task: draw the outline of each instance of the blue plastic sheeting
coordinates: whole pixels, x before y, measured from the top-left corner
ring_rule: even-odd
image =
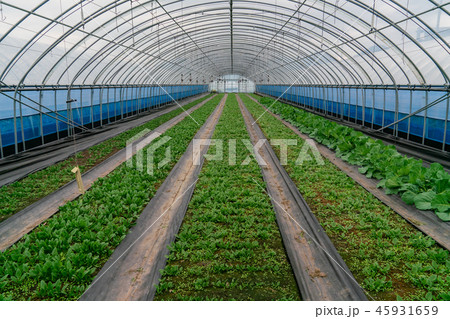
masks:
[[[338,117],[347,117],[352,121],[363,121],[366,125],[371,123],[382,127],[390,124],[416,111],[446,94],[446,91],[424,91],[404,89],[400,90],[391,89],[357,88],[341,87],[343,88],[323,87],[283,86],[276,85],[256,85],[256,92],[278,97],[282,95],[282,99],[307,106],[320,111],[334,114]],[[425,138],[431,140],[442,143],[446,135],[446,144],[450,146],[450,126],[445,123],[449,121],[448,100],[444,100],[428,109],[402,122],[398,123],[398,131],[422,138],[425,132]]]
[[[22,104],[0,93],[0,121],[1,145],[5,147],[15,144],[14,126],[16,126],[17,138],[17,143],[68,130],[67,120],[57,115],[55,111],[62,116],[71,118],[76,124],[85,126],[102,121],[112,121],[135,114],[140,111],[149,108],[176,100],[203,93],[208,91],[208,85],[193,85],[188,86],[142,87],[114,88],[101,88],[72,89],[69,97],[67,90],[21,91],[22,95],[32,99],[35,103],[18,94],[15,98],[28,105]],[[78,100],[71,103],[72,112],[68,112],[66,100],[73,99]],[[6,92],[7,96],[14,97],[14,92]],[[62,120],[59,122],[47,114]],[[16,119],[13,118],[15,109]],[[46,109],[38,104],[44,105]],[[30,106],[38,110],[33,110]],[[41,114],[40,110],[46,114]]]

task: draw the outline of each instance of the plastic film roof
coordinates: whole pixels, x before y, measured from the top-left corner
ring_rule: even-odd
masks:
[[[204,0],[182,1],[160,0],[9,0],[0,2],[0,80],[7,85],[68,85],[185,84],[206,83],[228,74],[240,75],[258,83],[340,85],[448,85],[450,73],[450,2],[437,0],[380,0],[346,1],[342,0],[254,1],[210,1]]]

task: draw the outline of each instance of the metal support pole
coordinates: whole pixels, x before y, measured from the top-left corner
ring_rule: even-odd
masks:
[[[44,140],[43,125],[42,105],[42,101],[43,91],[39,91],[39,112],[40,126],[40,130],[41,144],[44,144]]]
[[[150,86],[150,104],[152,109],[156,108],[155,107],[154,97],[154,93],[153,86]]]
[[[83,107],[82,98],[83,94],[82,93],[82,89],[80,89],[80,103],[79,103],[81,118],[81,124],[83,127],[84,123],[84,116]]]
[[[355,91],[356,102],[355,103],[355,124],[357,124],[358,118],[358,112],[359,100],[359,96],[358,94],[359,88],[356,88]]]
[[[25,139],[24,128],[23,116],[22,107],[22,102],[21,104],[22,98],[22,94],[20,94],[19,97],[19,110],[20,114],[21,130],[22,142],[23,150],[21,151],[25,151],[26,149]]]
[[[423,129],[422,144],[426,143],[425,142],[425,140],[427,125],[427,109],[425,109],[424,116],[423,125]],[[425,91],[425,105],[428,105],[428,91]]]
[[[123,101],[123,92],[124,88],[122,87],[120,87],[120,89],[119,93],[120,93],[119,97],[120,101],[119,104],[120,102],[121,115],[120,119],[122,120],[124,117],[123,110],[124,112]]]
[[[3,158],[4,157],[3,150],[2,136],[1,129],[1,124],[0,126],[0,158]]]
[[[17,106],[16,97],[16,93],[14,94],[13,109],[14,114],[13,116],[14,132],[14,136],[15,154],[19,153],[18,152],[18,143],[17,126]]]
[[[74,123],[73,120],[72,110],[71,105],[71,99],[70,90],[67,91],[66,105],[68,122],[67,131],[68,136],[70,136],[74,133],[73,130],[74,130],[73,125],[71,126],[70,127],[69,123]]]
[[[139,86],[138,91],[139,92],[138,95],[139,96],[138,99],[138,105],[137,114],[139,115],[141,112],[142,107],[143,103],[142,98],[142,86]]]
[[[331,106],[330,115],[333,115],[334,103],[334,90],[332,89],[329,90],[331,90],[331,97],[330,102]],[[328,89],[330,88],[327,88],[327,91]],[[327,92],[328,94],[328,90]]]
[[[365,126],[365,114],[366,98],[366,90],[362,88],[361,87],[362,101],[362,125]]]
[[[446,112],[445,120],[444,129],[443,143],[442,150],[445,151],[446,142],[447,132],[448,119],[449,113],[449,106],[450,102],[449,101],[450,99],[447,99]]]
[[[94,128],[94,110],[93,99],[94,93],[92,87],[90,90],[90,104],[89,102],[91,113],[91,118],[92,128]]]
[[[111,88],[107,87],[107,115],[107,123],[110,124],[110,116],[111,118],[110,113],[110,89]]]
[[[129,88],[125,87],[123,89],[122,101],[123,107],[123,117],[126,118],[128,117],[128,105],[127,101],[128,95],[128,89]]]
[[[54,91],[54,102],[55,112],[56,118],[58,118],[57,111],[57,94],[55,89]],[[60,138],[59,120],[55,120],[56,128],[57,140],[61,139]]]
[[[114,121],[117,121],[117,88],[114,88]]]
[[[131,115],[129,116],[133,116],[137,113],[135,113],[135,109],[134,104],[135,106],[135,102],[137,99],[137,92],[135,87],[131,87],[130,89],[131,91],[129,103],[131,108],[131,112],[130,110]]]
[[[384,89],[383,94],[384,94],[383,99],[383,105],[382,120],[382,127],[386,126],[385,125],[385,115],[386,99],[386,89]]]
[[[134,115],[138,115],[139,111],[140,103],[139,95],[140,87],[134,87],[136,88],[132,88],[133,96],[133,103],[131,104],[135,104],[135,111]]]
[[[157,99],[157,107],[159,110],[160,106],[160,98],[161,92],[159,91],[159,87],[155,87],[155,90],[157,90],[156,101]]]
[[[374,126],[375,112],[375,89],[372,89],[372,117],[371,124],[371,128],[372,130]]]
[[[399,117],[399,96],[398,89],[396,86],[395,93],[395,112],[394,121],[398,121]],[[397,123],[394,127],[394,136],[397,137],[398,137],[398,129],[399,127]]]
[[[410,90],[410,97],[409,114],[413,113],[412,112],[412,106],[413,96],[413,92],[414,91]],[[408,119],[408,123],[407,140],[411,139],[410,138],[411,121],[411,117],[409,117]]]
[[[100,87],[99,94],[100,110],[100,127],[104,126],[103,125],[103,86],[101,89]]]
[[[351,99],[351,90],[352,89],[348,88],[348,119],[346,119],[350,122],[351,121],[350,119]]]
[[[314,99],[313,101],[315,110],[321,112],[321,110],[319,108],[319,103],[318,99],[319,95],[319,91],[317,87],[312,87],[313,89],[313,93]],[[323,111],[322,112],[323,114]]]

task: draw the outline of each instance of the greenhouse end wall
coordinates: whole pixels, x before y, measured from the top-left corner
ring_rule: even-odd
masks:
[[[95,87],[72,88],[69,95],[67,88],[26,89],[16,92],[11,90],[0,92],[0,157],[6,156],[71,135],[67,122],[67,117],[77,126],[92,128],[100,126],[162,106],[173,101],[200,94],[208,91],[208,85],[167,85],[165,86],[139,86],[105,87],[101,88]],[[67,103],[70,98],[73,102]]]
[[[256,85],[256,92],[278,98],[285,101],[301,105],[306,109],[314,111],[349,122],[360,124],[373,129],[379,129],[400,120],[449,93],[444,87],[435,87],[427,89],[413,89],[406,87],[389,88],[385,87],[325,86],[299,86],[277,85]],[[384,131],[411,141],[448,151],[450,147],[448,122],[449,116],[449,99],[447,98],[431,107],[392,126]]]

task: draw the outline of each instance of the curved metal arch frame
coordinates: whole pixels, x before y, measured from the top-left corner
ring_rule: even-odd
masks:
[[[327,30],[327,33],[332,34],[336,33],[335,32],[331,32],[329,28],[325,28],[325,21],[322,22],[324,22],[322,26],[320,26],[310,21],[305,20],[305,22],[312,25],[320,30],[322,29]],[[346,10],[344,10],[345,13],[352,17],[356,20],[358,20],[358,17],[352,13]],[[315,55],[320,54],[320,53],[330,49],[332,49],[333,48],[329,48],[325,50],[318,48],[318,51],[313,54]],[[338,17],[336,17],[337,19],[346,24],[348,24],[346,21]],[[319,21],[321,20],[314,16],[311,16],[311,18]],[[353,39],[349,40],[345,44],[353,42]],[[392,59],[397,66],[399,66],[395,59]],[[361,44],[359,44],[363,47],[364,47],[366,51],[371,52]],[[389,41],[392,45],[396,45],[393,42]],[[331,42],[329,39],[325,38],[324,39]],[[358,53],[358,50],[355,50],[355,53]],[[382,47],[379,48],[385,51]],[[390,56],[386,51],[387,56]],[[405,73],[405,77],[408,78],[408,77]],[[391,80],[394,77],[390,76]],[[340,45],[337,45],[333,47],[337,47]],[[290,17],[289,15],[285,15],[285,16]],[[318,34],[318,35],[320,39],[320,35]],[[392,82],[395,84],[395,81]],[[336,37],[334,38],[338,38],[340,37]],[[399,67],[400,69],[401,71],[401,67]],[[273,69],[269,70],[272,71]],[[326,14],[329,15],[329,13]],[[365,50],[360,50],[363,51]],[[288,63],[291,64],[293,63]]]
[[[128,54],[127,50],[135,51],[135,49],[130,47],[124,44],[122,45],[126,48],[122,52],[122,54]],[[128,41],[131,37],[135,36],[136,32],[121,40],[123,42],[124,42]],[[184,66],[182,66],[178,64],[173,64],[182,67],[189,70],[199,72],[195,70],[195,69]],[[166,59],[161,59],[160,57],[156,57],[152,55],[149,56],[171,63],[172,63],[170,60]],[[117,39],[122,37],[123,33],[116,37],[118,38],[112,40],[114,44],[116,41],[117,43]],[[98,39],[95,43],[91,44],[91,46],[85,50],[85,51],[92,47],[96,43],[102,39]],[[83,42],[86,39],[87,35],[86,37],[80,40],[79,43]],[[113,21],[116,19],[112,19],[108,21],[108,23]],[[97,76],[95,81],[93,82],[96,83],[99,76]],[[118,49],[116,47],[112,47],[113,51],[114,50]],[[126,21],[119,26],[121,26],[126,23],[128,22]],[[154,27],[153,26],[153,25],[149,27],[150,28]],[[104,53],[102,52],[98,52],[102,54]],[[62,58],[59,60],[62,60],[63,56]],[[137,27],[136,25],[135,28]],[[73,63],[75,62],[74,60]]]
[[[374,62],[387,74],[389,78],[393,80],[393,76],[390,74],[389,70],[384,67],[381,62],[378,58],[372,55],[372,54],[369,50],[368,54],[373,56],[372,60]],[[342,54],[346,56],[356,64],[364,73],[364,68],[355,61],[354,60],[345,50],[341,50],[337,48],[340,52]],[[382,78],[376,68],[371,67],[380,80],[382,83]],[[302,57],[306,59],[312,55],[313,57],[315,52],[314,52],[307,56]],[[308,41],[308,45],[312,45],[314,46],[314,44]],[[296,62],[300,62],[302,60],[300,59],[296,59]],[[352,68],[356,74],[357,74],[356,69]],[[371,64],[367,61],[364,61],[369,65]],[[314,24],[314,26],[318,27],[318,25]],[[320,51],[320,48],[316,46],[315,47],[317,47]],[[368,75],[367,78],[371,78]],[[356,48],[354,51],[357,52]],[[327,39],[326,41],[331,41]],[[361,50],[359,51],[365,51],[363,50],[359,49]],[[300,38],[300,40],[304,40],[302,39]],[[367,50],[366,48],[363,49]],[[333,58],[336,60],[334,57]]]
[[[341,53],[347,56],[347,58],[353,62],[353,63],[359,67],[361,72],[366,74],[366,78],[370,80],[370,76],[368,76],[363,67],[358,63],[346,52],[342,50]],[[305,39],[292,36],[292,33],[287,33],[288,35],[289,36],[293,38],[293,40],[306,42],[309,46],[320,49],[319,47],[310,41],[305,41]],[[377,63],[382,69],[382,65],[381,65],[379,60],[375,58],[375,63]],[[375,68],[373,70],[381,80],[381,77]],[[315,32],[310,30],[309,32],[313,33],[318,36],[319,34]],[[351,67],[355,73],[355,74],[359,74],[358,73],[353,67]],[[316,24],[315,24],[309,23],[315,27],[320,27]],[[300,62],[300,60],[294,58],[293,60],[297,62]],[[389,71],[385,69],[385,71],[389,76]],[[283,45],[287,48],[291,48],[289,46],[285,45]],[[367,61],[363,58],[368,65],[370,65]],[[333,57],[334,60],[338,62],[335,58]],[[326,39],[326,41],[331,41],[328,39]],[[308,59],[308,56],[304,57]],[[354,51],[357,52],[356,48]],[[292,49],[295,51],[295,48]],[[310,38],[314,38],[316,37],[312,37]],[[273,40],[271,41],[275,41],[277,40]],[[349,72],[348,70],[347,68],[347,72]],[[355,82],[359,82],[357,81],[355,80]],[[362,80],[361,77],[360,80]]]
[[[434,37],[435,37],[439,38],[442,42],[442,43],[446,44],[447,48],[445,48],[441,43],[441,45],[450,55],[450,44],[446,41],[444,40],[440,34],[435,32],[431,33],[428,31],[433,29],[422,19],[418,15],[416,18],[421,24],[425,25],[428,29],[421,28],[429,35],[435,39]],[[415,14],[412,12],[407,8],[401,5],[398,1],[392,0],[392,2],[396,4],[396,6],[400,7],[401,8],[405,11],[411,16]],[[446,9],[445,11],[445,7],[438,4],[433,0],[428,0],[432,3],[437,7],[441,6],[441,9],[449,15],[450,15],[450,14]],[[413,20],[413,24],[414,23],[418,26],[420,25],[416,23],[417,22]],[[383,2],[385,3],[392,6],[392,5],[384,1]]]
[[[217,55],[213,56],[215,60],[221,59],[224,61],[223,64],[228,64],[230,59],[219,54]],[[292,75],[292,77],[289,76],[285,73],[280,73],[281,78],[285,80],[287,78],[292,80],[295,79],[295,74]],[[217,49],[217,48],[209,51],[208,50],[209,54],[214,54],[215,52],[219,52],[219,53],[223,50],[221,48]],[[194,60],[193,64],[200,64],[202,60],[198,59]],[[243,55],[240,59],[247,60],[250,58],[248,57]],[[215,47],[215,43],[211,42],[208,46],[213,47]],[[240,51],[236,48],[236,52]],[[252,51],[251,49],[247,49],[248,51]],[[280,72],[278,71],[275,73],[277,74]],[[244,76],[244,73],[240,75]]]
[[[421,46],[417,40],[412,37],[409,33],[399,27],[397,22],[395,23],[389,19],[384,15],[381,14],[377,11],[375,11],[378,17],[383,17],[383,21],[388,21],[390,25],[405,36],[426,54],[439,70],[447,83],[450,83],[449,78],[438,62]],[[422,79],[425,80],[420,70],[402,50],[396,45],[392,46],[397,49],[407,60],[412,65],[414,65],[414,69],[411,69],[417,71]],[[368,6],[359,2],[352,0],[348,0],[367,10],[371,10]],[[386,3],[384,0],[381,1]]]
[[[355,38],[351,39],[339,44],[330,46],[326,49],[318,48],[318,51],[314,52],[311,56],[317,55],[327,51],[332,50],[340,46],[349,44],[353,45],[352,42],[355,42]],[[391,58],[392,62],[404,73],[405,78],[409,79],[409,78],[402,69],[400,65],[385,49],[369,38],[369,40],[387,55]],[[359,43],[364,49],[360,51],[366,51],[369,55],[373,56],[372,52],[367,48],[363,45]],[[345,10],[346,14],[358,20],[357,16],[350,12]],[[394,77],[388,71],[387,73],[395,86],[396,83]],[[391,46],[395,47],[400,50],[393,42],[386,38],[387,43],[388,41],[391,45]],[[309,21],[305,20],[305,22],[319,28],[323,28],[316,24],[314,24]],[[335,18],[346,24],[346,21],[338,17]],[[324,30],[327,30],[327,33],[335,33],[330,31],[331,29],[324,28]],[[413,67],[418,70],[418,69],[411,60],[411,64],[415,66]],[[261,72],[269,72],[274,69],[272,69],[263,71]],[[289,66],[292,63],[284,64]],[[324,39],[331,42],[329,39],[325,38]],[[355,50],[355,53],[358,53],[358,50]],[[345,50],[340,51],[345,53]],[[378,63],[380,61],[377,59]]]
[[[208,46],[215,47],[215,45],[214,41],[211,40],[213,39],[207,39],[209,38],[205,37],[204,36],[203,41],[208,42]],[[210,54],[215,51],[219,51],[222,49],[215,49],[217,50],[208,51],[209,55]],[[217,41],[220,42],[220,40]],[[252,50],[250,49],[249,49],[250,51]],[[195,63],[194,61],[193,64]]]
[[[145,51],[146,55],[163,61],[192,71],[196,71],[195,69],[191,68],[175,63],[170,60],[166,59],[162,59],[161,57],[157,57],[146,52]],[[117,50],[117,44],[120,43],[117,39],[111,39],[112,42],[108,43],[108,45],[113,44],[112,48]],[[127,49],[122,51],[127,51],[125,50],[137,51],[140,53],[144,52],[144,51],[129,47],[124,44],[121,45]],[[83,52],[83,53],[90,49],[99,41],[104,40],[103,38],[99,38],[87,48]],[[83,72],[78,71],[76,75],[72,80],[72,85],[76,78]],[[62,56],[58,62],[58,64],[70,53],[66,52],[64,56]],[[57,82],[59,84],[64,74],[62,72]],[[81,39],[78,44],[85,41],[89,35],[85,36],[87,37]],[[53,68],[49,72],[46,77],[47,80],[49,74],[57,65],[56,63]],[[123,41],[127,41],[131,37],[136,34],[132,34]],[[70,64],[69,68],[78,60],[76,59]],[[86,65],[81,69],[84,70],[89,65]],[[103,54],[104,53],[108,53],[99,51],[97,53]],[[120,34],[117,38],[122,37],[123,34]],[[101,29],[103,27],[101,26],[95,30]],[[76,45],[70,50],[76,49]],[[127,23],[127,20],[120,25]],[[92,58],[87,62],[90,63]],[[97,84],[95,80],[93,84]],[[82,57],[82,54],[78,55]],[[95,54],[94,56],[93,58],[95,58]],[[64,71],[67,72],[67,70]],[[112,21],[114,20],[109,20]]]
[[[389,21],[386,26],[376,29],[376,32],[381,35],[382,35],[380,31],[387,28],[395,26],[415,16],[415,18],[421,14],[427,13],[431,11],[435,10],[446,5],[449,5],[450,3],[447,3],[434,8],[433,8],[407,18],[401,20],[396,22]],[[448,79],[448,75],[442,69],[434,60],[432,60],[438,68],[443,77],[447,82],[443,85],[448,86],[449,84]],[[328,50],[332,49],[337,46],[344,45],[348,43],[365,37],[371,33],[367,34],[363,34],[357,37],[345,42],[335,46],[327,49]],[[391,57],[392,61],[396,62],[389,53],[385,52],[387,56]],[[423,52],[427,51],[420,47],[418,48]],[[287,63],[281,67],[285,67],[292,63]],[[264,72],[269,72],[273,71],[273,69],[269,69]],[[397,46],[396,48],[399,52],[403,52]],[[383,47],[379,46],[378,47],[384,51]],[[397,26],[397,30],[404,34],[401,30],[400,31]],[[426,85],[426,83],[421,83],[421,85]],[[431,56],[427,53],[424,53],[428,56]],[[414,85],[409,83],[406,85]],[[412,42],[417,43],[415,40]],[[381,16],[378,14],[377,12],[377,16]],[[426,31],[428,30],[421,28]],[[386,39],[388,37],[383,37]],[[435,32],[432,33],[435,34]],[[392,41],[387,41],[390,42]],[[327,50],[322,50],[325,51]]]
[[[124,39],[124,41],[127,41],[127,39]],[[169,41],[170,41],[170,40],[169,39]],[[311,44],[312,46],[312,43]],[[169,49],[170,51],[170,48]],[[175,49],[176,49],[176,48],[175,47]],[[362,70],[363,70],[363,69],[362,68]],[[376,73],[376,70],[375,71]],[[95,80],[95,82],[96,82],[96,81]]]
[[[192,14],[196,14],[198,12],[193,12],[195,13],[190,13]]]
[[[195,13],[190,13],[193,15],[194,15],[198,12],[193,12]],[[364,70],[362,67],[361,70],[362,71],[364,72]],[[318,28],[318,25],[314,25],[317,26]],[[202,10],[202,12],[203,12],[203,11]],[[356,53],[356,50],[355,51]],[[367,61],[366,60],[366,62],[367,62]],[[378,62],[377,61],[377,63],[378,63]],[[375,72],[376,72],[376,71],[375,70]]]
[[[178,47],[173,48],[169,48],[165,49],[167,50],[161,53],[165,54],[166,51],[168,51],[170,52],[171,50],[173,53],[173,49],[177,50],[177,48],[181,47],[181,45]],[[115,58],[120,58],[120,56],[119,56]],[[140,57],[140,59],[143,59],[143,57]],[[205,40],[204,38],[201,40]],[[187,49],[186,52],[188,52]]]
[[[69,28],[67,33],[65,33],[65,36],[61,36],[58,40],[49,47],[44,52],[33,64],[28,70],[22,78],[18,86],[22,85],[28,73],[31,72],[31,69],[38,64],[39,61],[41,60],[53,49],[61,42],[64,41],[68,34],[78,31],[86,33],[85,31],[79,30],[79,28]],[[74,6],[69,9],[65,11],[64,12],[63,14],[58,17],[60,17],[69,12],[76,6]],[[92,34],[88,34],[90,35],[98,38],[99,36],[94,35]],[[108,41],[108,40],[101,37],[100,38],[103,40]],[[77,26],[82,24],[81,22],[77,24]],[[171,61],[167,61],[168,63],[172,63]],[[124,0],[125,3],[128,0]],[[45,83],[41,84],[45,86]],[[68,27],[70,26],[65,26]]]
[[[394,22],[377,10],[372,10],[372,8],[363,2],[355,0],[348,0],[354,5],[358,6],[365,12],[369,12],[374,15],[383,20],[386,24],[385,28],[392,27],[401,33],[427,56],[436,68],[440,71],[446,82],[445,85],[448,85],[449,79],[445,71],[426,49],[408,33],[399,26],[399,22]],[[52,20],[34,36],[22,48],[9,62],[7,67],[3,70],[2,74],[6,75],[14,66],[32,45],[38,41],[41,37],[45,35],[44,30],[47,32],[57,24],[62,24],[58,19],[68,17],[65,15],[71,15],[78,12],[80,3],[76,3],[55,18],[43,17]],[[86,34],[86,38],[93,37],[98,38],[98,41],[105,40],[104,36],[99,36],[91,32],[82,31],[82,26],[84,26],[94,14],[98,14],[97,16],[118,6],[128,2],[127,0],[115,1],[108,4],[106,8],[103,8],[96,11],[88,17],[73,26],[66,25],[68,31],[43,52],[42,59],[59,43],[69,38],[70,34],[76,31],[84,32]],[[285,12],[296,12],[290,7],[284,6],[281,4],[278,5],[279,11],[275,10],[268,10],[265,8],[270,6],[274,7],[275,5],[271,3],[267,3],[259,1],[235,1],[237,10],[242,9],[254,10],[255,12],[260,11],[267,13],[269,18],[275,17],[285,17],[289,15]],[[415,14],[403,6],[397,1],[391,1],[390,6],[400,12],[407,12],[410,16],[414,16],[414,18],[408,17],[410,19],[419,27],[432,37],[442,48],[446,50],[445,45],[448,47],[448,43],[444,40],[440,34],[434,30],[424,21],[420,18],[419,14]],[[158,78],[162,79],[175,78],[168,73],[172,73],[175,67],[182,67],[186,69],[189,68],[185,65],[175,64],[172,59],[163,60],[161,57],[152,57],[159,60],[152,64],[153,70],[161,70],[158,74]],[[165,12],[158,15],[159,18],[167,14],[170,18],[164,20],[170,22],[171,18],[175,23],[171,24],[171,26],[174,31],[179,27],[192,41],[201,52],[204,47],[199,47],[186,30],[179,26],[174,19],[180,16],[175,17],[170,15],[183,10],[182,8],[177,8],[170,11],[170,12],[166,10],[167,7],[180,2],[181,0],[170,1],[170,2],[161,4],[160,1],[156,1]],[[289,70],[291,74],[304,71],[304,66],[295,59],[286,64],[278,65],[277,68],[283,70],[279,72],[276,72],[272,69],[264,69],[259,72],[262,74],[284,74],[284,79],[286,79],[287,66],[293,64],[298,64],[295,66],[290,66]],[[2,38],[3,39],[15,28],[17,27],[30,16],[33,15],[40,16],[36,11],[49,1],[45,0],[30,10],[22,10],[28,13],[14,24]],[[324,6],[320,5],[313,8],[323,13],[323,16],[327,15],[327,17],[332,16],[331,11],[333,10],[326,10],[321,8],[336,8],[337,12],[341,13],[352,14],[341,8],[336,7],[335,4],[330,1],[320,0],[321,3],[324,3]],[[367,51],[365,53],[371,53],[368,47],[358,41],[359,38],[366,37],[372,41],[367,34],[364,34],[359,37],[354,37],[347,41],[338,45],[347,45],[351,41],[355,48],[355,53]],[[322,25],[316,24],[315,26],[319,29],[327,32],[328,36],[332,35],[332,24],[311,15],[305,15],[310,17],[311,21],[304,19],[302,20],[310,24],[313,24],[313,19],[315,19],[322,23]],[[387,38],[385,39],[390,42],[389,48],[396,50],[402,54],[410,63],[410,68],[414,74],[418,73],[421,77],[421,83],[425,80],[420,72],[420,69],[410,60],[408,56],[401,51],[399,47]],[[124,83],[131,83],[133,78],[140,79],[147,78],[144,76],[136,74],[138,73],[129,72],[128,75],[126,73],[122,73],[119,78],[124,79]],[[191,68],[191,72],[195,72],[198,76],[211,75],[214,73],[208,73],[200,74],[199,72],[200,68],[197,68],[197,59],[192,59],[190,66],[196,65]],[[18,86],[22,86],[27,76],[35,66],[39,63],[40,59],[35,61],[23,76]],[[203,2],[184,7],[184,11],[188,8],[196,8],[207,7],[211,2]],[[449,13],[444,7],[448,4],[438,5],[435,1],[429,0],[436,7],[431,10],[438,9],[447,14]],[[121,13],[124,19],[122,25],[129,22],[129,17],[125,17],[127,13],[129,13],[136,9],[139,5]],[[242,6],[245,2],[253,5],[257,4],[261,5],[264,9],[251,9],[248,7]],[[199,11],[191,11],[183,15],[184,17],[192,16],[194,17],[201,12],[208,11],[199,9]],[[295,48],[287,45],[283,43],[286,50],[284,53],[288,56],[290,51],[295,52]],[[377,59],[375,62],[375,56],[365,54],[381,68],[383,64]],[[141,52],[132,48],[132,51],[136,53],[136,56],[140,55],[144,56],[149,54],[149,51]],[[166,51],[171,52],[169,51],[175,48],[182,50],[182,46],[173,46],[167,45]],[[384,50],[385,54],[394,62],[398,64],[395,57]],[[283,33],[295,39],[295,34],[292,32],[283,31]],[[130,32],[130,35],[124,38],[129,39],[130,36],[132,37],[136,36],[137,32]],[[251,78],[249,74],[241,70],[236,70],[249,78]],[[393,85],[398,85],[393,75],[390,75]],[[223,57],[221,64],[225,65],[230,61]],[[331,78],[334,82],[338,78],[328,73],[328,78]],[[208,53],[202,52],[205,57],[210,60],[210,50]],[[117,43],[110,42],[113,50],[117,48]],[[367,83],[361,78],[356,85]],[[334,53],[335,51],[333,47],[329,46],[326,50],[329,50]],[[366,73],[366,81],[371,82],[370,76]],[[226,69],[224,65],[222,68],[223,72],[228,72],[230,68]],[[223,8],[213,9],[211,10],[223,10],[227,9],[225,5]],[[366,63],[370,64],[363,55],[360,55]],[[311,3],[303,3],[307,8],[309,5],[312,9]],[[378,45],[379,49],[385,50],[380,46],[373,40],[374,45]],[[124,45],[125,49],[122,51],[130,50],[129,46]],[[108,23],[117,19],[117,17],[109,19]],[[359,22],[365,23],[368,27],[371,25],[363,20]],[[120,34],[119,37],[124,36],[129,30]],[[358,72],[353,73],[355,71],[348,73],[352,75],[358,75]],[[297,5],[300,2],[294,1],[288,1]],[[358,68],[363,67],[358,63],[354,63]],[[390,74],[386,67],[383,73]],[[377,69],[374,66],[373,71],[378,75]],[[279,81],[283,78],[275,77],[271,77]],[[165,42],[160,41],[159,44],[166,43],[168,42],[166,37]],[[69,50],[71,51],[78,47],[75,45]],[[215,3],[226,3],[229,1],[220,1]],[[337,15],[333,17],[342,20],[340,16]],[[259,66],[263,65],[265,61],[260,61]],[[334,59],[335,58],[330,52],[329,57]],[[411,85],[412,83],[409,79],[406,84]],[[151,1],[143,3],[142,6],[150,3]],[[382,37],[381,30],[376,30]],[[403,72],[406,79],[408,79],[408,75]],[[183,24],[183,28],[191,26]],[[86,77],[83,83],[88,85],[85,81],[89,77]],[[332,41],[327,36],[326,41]],[[240,52],[235,47],[234,52]],[[403,71],[402,67],[398,66],[399,70]],[[294,24],[287,21],[287,25]],[[208,27],[214,26],[214,24],[209,24]],[[247,59],[241,59],[241,61],[247,61]],[[171,67],[167,67],[167,64],[171,64]],[[349,69],[345,69],[345,72],[349,72]],[[314,78],[318,79],[321,78],[317,76]],[[228,36],[224,32],[224,37]],[[324,50],[319,50],[319,52],[324,52]],[[266,65],[271,65],[267,62],[266,60]],[[103,52],[98,54],[102,56]],[[307,56],[302,58],[306,60]],[[112,65],[110,66],[113,68],[116,66]],[[123,64],[120,69],[123,70]],[[235,60],[239,61],[240,57]],[[273,30],[277,30],[276,26]],[[244,55],[248,55],[247,51]],[[110,78],[110,82],[114,79]],[[103,83],[105,85],[111,83]],[[153,40],[148,40],[149,43]],[[383,2],[387,3],[386,1],[382,0]],[[141,2],[135,1],[139,4]],[[237,32],[235,36],[239,35]],[[280,43],[279,41],[273,43]],[[283,21],[281,18],[278,20]],[[146,14],[144,12],[140,14]],[[200,19],[200,25],[202,20]],[[318,48],[316,45],[314,48]],[[273,64],[273,61],[269,61]],[[134,84],[140,84],[138,82]],[[44,86],[46,83],[42,83]],[[7,5],[11,4],[5,3]]]

